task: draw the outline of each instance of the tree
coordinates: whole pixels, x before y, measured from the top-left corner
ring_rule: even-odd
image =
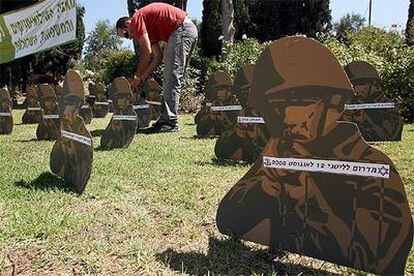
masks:
[[[410,0],[409,10],[407,23],[406,30],[406,40],[407,44],[412,45],[414,45],[414,0]]]
[[[347,13],[346,15],[341,18],[338,22],[334,24],[334,29],[336,33],[336,38],[342,42],[346,41],[346,37],[347,33],[352,32],[356,32],[363,28],[365,24],[366,20],[362,15],[358,14],[351,13]]]
[[[221,0],[204,0],[203,5],[202,22],[200,35],[201,43],[201,51],[203,55],[208,57],[219,56],[221,52],[221,42],[219,38],[222,34],[222,24],[223,20],[221,12]]]
[[[243,35],[247,35],[248,37],[253,36],[252,29],[252,23],[249,9],[249,5],[246,2],[246,0],[233,0],[234,4],[234,19],[235,35],[235,39],[237,40],[241,40],[243,36]]]
[[[99,60],[104,52],[120,50],[122,44],[122,40],[116,33],[115,27],[111,25],[109,20],[101,20],[96,23],[94,30],[90,32],[86,40],[87,45],[85,51],[85,59],[86,67],[94,72],[98,68]]]
[[[261,1],[263,0],[252,0],[247,2],[248,4],[252,29],[253,27],[251,36],[258,38],[261,42],[274,40],[287,35],[304,34],[310,37],[316,37],[317,32],[323,32],[331,28],[331,16],[329,6],[329,0],[297,0],[293,1],[289,0]]]

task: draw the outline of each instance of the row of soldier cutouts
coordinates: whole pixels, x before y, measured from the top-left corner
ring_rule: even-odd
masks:
[[[364,62],[353,62],[343,68],[330,50],[315,40],[300,36],[281,38],[267,46],[255,64],[247,65],[237,73],[234,83],[229,75],[219,72],[212,74],[205,88],[206,102],[195,118],[198,137],[219,136],[215,148],[216,156],[221,159],[243,160],[254,164],[241,180],[234,185],[221,201],[217,211],[216,222],[220,232],[277,249],[309,256],[365,271],[380,274],[404,274],[405,265],[412,246],[413,232],[412,218],[403,183],[393,163],[387,155],[370,145],[366,141],[397,141],[401,139],[402,121],[394,103],[385,97],[380,88],[380,78],[374,67]],[[68,71],[60,99],[60,134],[51,154],[51,169],[79,191],[83,191],[91,171],[93,150],[91,136],[78,113],[84,105],[84,94],[81,77],[74,71]],[[115,112],[107,129],[108,139],[126,140],[125,131],[134,134],[139,120],[129,99],[133,97],[128,81],[124,78],[117,78],[111,88]],[[57,115],[56,97],[50,101],[54,108],[47,107],[45,89],[39,91],[44,115]],[[97,94],[94,105],[102,101]],[[145,102],[132,102],[140,106]],[[106,139],[104,133],[101,143]]]

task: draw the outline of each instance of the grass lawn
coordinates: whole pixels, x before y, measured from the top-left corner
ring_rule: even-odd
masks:
[[[92,175],[84,194],[80,197],[66,190],[61,180],[50,173],[48,158],[54,142],[35,141],[35,125],[21,125],[22,110],[16,110],[14,114],[15,125],[12,136],[0,136],[0,274],[8,274],[13,270],[17,273],[42,275],[47,274],[181,274],[318,274],[331,273],[360,274],[354,270],[309,258],[287,253],[270,253],[266,248],[253,244],[229,239],[218,232],[215,223],[215,214],[219,202],[225,194],[249,169],[249,165],[223,164],[214,160],[214,139],[194,139],[195,129],[192,115],[181,116],[181,132],[177,134],[144,135],[139,133],[127,150],[95,151]],[[374,145],[389,155],[396,165],[403,179],[411,204],[414,209],[414,126],[405,125],[404,142],[384,143]],[[99,146],[100,135],[108,123],[110,116],[104,119],[95,119],[87,128],[92,131],[95,149]],[[414,274],[414,253],[412,253],[406,267],[406,274]]]

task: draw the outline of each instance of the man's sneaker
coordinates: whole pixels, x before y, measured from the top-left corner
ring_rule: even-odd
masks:
[[[165,123],[165,124],[155,124],[151,127],[147,129],[147,133],[150,134],[162,133],[173,132],[178,132],[179,130],[178,126],[176,125],[170,125]]]

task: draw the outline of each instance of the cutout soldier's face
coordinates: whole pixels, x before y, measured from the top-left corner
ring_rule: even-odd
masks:
[[[2,109],[5,110],[3,109],[8,109],[9,108],[9,104],[7,100],[2,100],[0,103]]]
[[[45,107],[45,109],[52,110],[55,106],[55,101],[52,99],[46,99],[44,103]]]
[[[75,105],[66,105],[64,110],[63,113],[63,119],[66,120],[71,121],[76,114],[77,113],[77,109]]]
[[[307,140],[305,141],[314,140],[317,136],[318,126],[320,122],[322,114],[323,109],[323,105],[322,101],[304,105],[294,105],[286,107],[285,112],[285,116],[283,122],[285,126],[283,133],[283,137],[296,140]]]
[[[363,96],[364,98],[372,95],[376,93],[376,85],[370,83],[367,83],[363,84],[356,84],[354,87],[354,91],[355,91],[357,95]]]
[[[119,98],[115,99],[115,100],[117,104],[118,109],[121,110],[125,110],[127,108],[128,102],[127,98],[125,97],[121,97],[123,98]]]

